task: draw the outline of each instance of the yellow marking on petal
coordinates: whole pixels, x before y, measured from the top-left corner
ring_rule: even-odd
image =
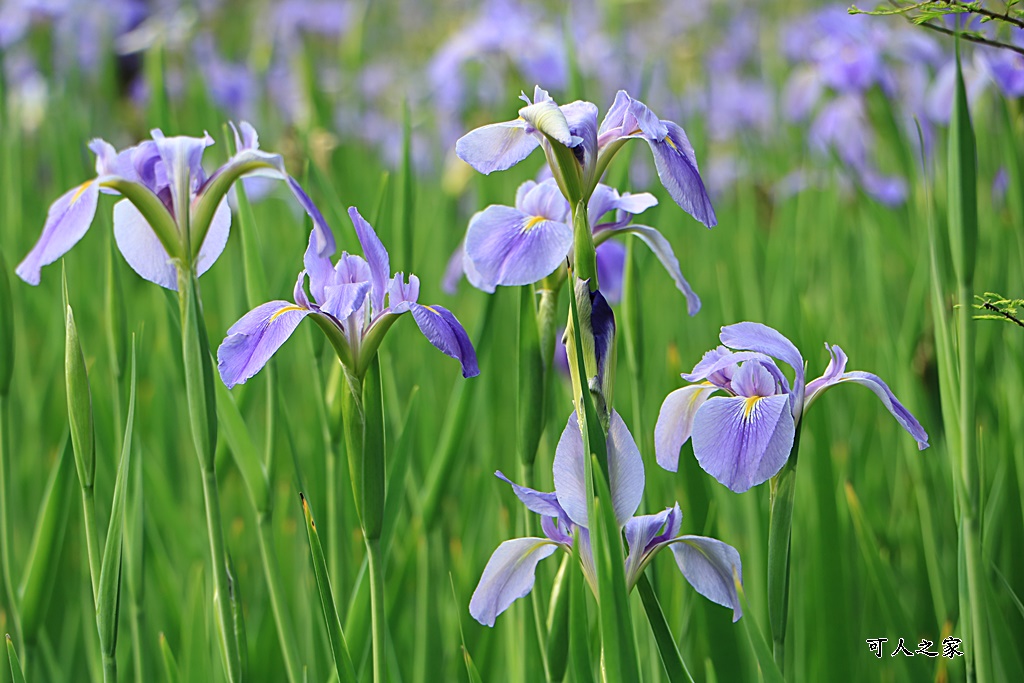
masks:
[[[663,141],[672,149],[675,151],[678,151],[678,147],[672,140],[670,136],[666,135]]]
[[[548,219],[542,216],[531,216],[524,226],[523,231],[528,231],[536,227],[540,223],[544,222]]]
[[[757,396],[753,396],[745,398],[744,410],[743,419],[747,420],[756,405],[758,401],[762,400],[763,397]]]
[[[270,318],[268,322],[273,322],[279,317],[284,314],[288,312],[295,311],[301,311],[305,310],[304,308],[296,305],[288,305],[275,312]]]
[[[72,205],[77,202],[84,193],[93,182],[96,182],[93,180],[89,180],[80,185],[75,193],[72,197],[70,201]]]
[[[432,306],[428,305],[424,305],[423,308],[425,308],[430,311],[436,315],[440,316],[441,314]]]

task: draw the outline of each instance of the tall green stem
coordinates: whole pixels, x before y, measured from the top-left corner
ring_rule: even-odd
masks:
[[[384,591],[383,560],[379,538],[366,538],[371,600],[372,646],[373,671],[375,683],[383,683],[387,680],[386,675],[386,623]]]
[[[83,523],[85,534],[87,552],[94,604],[98,594],[98,585],[100,573],[100,566],[99,545],[96,532],[95,513],[95,502],[94,487],[89,486],[81,488],[83,507]]]
[[[12,575],[10,562],[8,509],[6,497],[7,489],[6,456],[8,451],[9,429],[8,421],[9,415],[8,396],[0,394],[0,561],[7,612],[12,623],[16,642],[21,652],[25,653],[20,617]]]
[[[802,422],[797,427],[797,433],[791,454],[783,468],[771,481],[770,508],[770,523],[768,541],[768,574],[767,581],[769,616],[773,640],[773,656],[780,672],[784,672],[785,654],[785,641],[787,624],[790,578],[790,558],[792,523],[795,495],[796,471]]]

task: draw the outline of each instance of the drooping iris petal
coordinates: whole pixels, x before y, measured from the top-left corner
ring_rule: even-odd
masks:
[[[599,234],[610,236],[617,234],[633,234],[642,240],[652,251],[673,280],[677,288],[683,293],[687,303],[688,314],[692,316],[699,312],[701,305],[700,298],[693,290],[682,274],[678,260],[668,240],[655,228],[639,225],[630,225],[625,227],[605,230]]]
[[[493,626],[497,616],[503,612],[516,600],[529,594],[534,584],[536,567],[539,562],[553,554],[557,547],[551,540],[529,537],[504,541],[492,554],[471,599],[469,607],[470,614],[483,625]]]
[[[95,180],[91,180],[63,194],[51,205],[40,237],[32,249],[17,267],[15,272],[25,282],[32,285],[39,285],[41,268],[55,261],[69,251],[86,233],[94,218],[98,200],[99,186]]]
[[[801,354],[791,341],[774,329],[760,323],[752,322],[742,322],[723,327],[720,336],[721,343],[730,348],[748,350],[765,354],[783,361],[793,368],[796,374],[794,386],[798,391],[804,387],[804,364]]]
[[[686,535],[678,538],[670,545],[680,570],[697,592],[713,602],[734,609],[733,623],[742,617],[742,610],[735,586],[733,574],[733,569],[742,582],[742,570],[740,557],[738,551],[730,545],[712,538]]]
[[[694,418],[698,410],[718,388],[710,383],[703,383],[680,388],[670,393],[665,399],[660,410],[655,428],[655,443],[656,461],[664,469],[675,473],[678,469],[679,452],[682,446],[691,436]]]
[[[114,206],[113,215],[114,237],[119,250],[133,270],[145,279],[171,290],[177,290],[177,270],[164,247],[149,224],[135,206],[129,200],[121,200]]]
[[[525,159],[540,144],[538,139],[526,132],[527,124],[522,118],[511,121],[487,125],[471,131],[459,139],[456,144],[456,155],[479,172],[487,175],[492,172],[505,170]]]
[[[325,299],[319,308],[324,312],[329,314],[340,321],[344,321],[363,305],[372,286],[369,281],[346,283],[331,285],[325,288]]]
[[[218,349],[218,370],[225,385],[229,388],[245,381],[256,374],[291,335],[299,323],[310,311],[287,301],[273,301],[257,307],[244,316],[228,329],[226,337]]]
[[[804,409],[808,408],[822,390],[838,382],[845,370],[848,359],[844,351],[837,345],[830,345],[826,342],[825,347],[830,355],[830,360],[822,376],[811,381],[806,385]]]
[[[656,169],[663,185],[677,204],[685,211],[709,228],[717,224],[716,216],[698,169],[694,151],[683,129],[674,123],[667,121],[661,121],[668,129],[667,134],[661,139],[646,137],[654,156]]]
[[[480,375],[475,351],[466,331],[452,313],[440,305],[427,306],[415,303],[410,305],[410,310],[420,330],[432,345],[446,355],[456,359],[460,362],[464,379]]]
[[[701,467],[721,483],[737,493],[741,493],[765,481],[778,472],[786,461],[793,446],[795,431],[794,417],[789,409],[790,398],[786,393],[767,397],[712,397],[696,412],[692,428],[692,436],[694,453]]]
[[[609,483],[616,520],[621,527],[630,519],[640,503],[645,483],[643,462],[634,440],[618,413],[612,411],[607,440],[608,454]],[[573,522],[584,527],[588,527],[587,502],[589,495],[586,489],[585,479],[584,446],[576,414],[572,413],[557,445],[553,468],[555,491],[559,504]]]
[[[417,303],[420,289],[420,281],[416,275],[410,274],[407,282],[405,281],[404,274],[400,272],[392,278],[388,286],[388,306],[392,313],[399,314],[409,311],[412,303]]]
[[[491,285],[524,285],[536,282],[553,272],[565,259],[572,244],[572,229],[565,223],[548,220],[541,216],[530,216],[512,207],[492,205],[473,216],[466,232],[465,252],[482,280]]]
[[[389,255],[373,228],[359,213],[355,206],[348,208],[348,214],[353,224],[362,249],[364,257],[370,268],[372,288],[371,293],[371,303],[376,313],[384,310],[384,302],[388,284],[391,275]]]
[[[500,471],[496,471],[495,476],[511,485],[516,495],[528,509],[543,516],[557,518],[565,513],[559,505],[555,494],[537,491],[528,487],[520,486],[509,479]]]
[[[201,276],[213,265],[225,249],[229,236],[231,224],[231,212],[226,197],[220,203],[211,220],[209,228],[198,253],[196,263],[197,276]]]

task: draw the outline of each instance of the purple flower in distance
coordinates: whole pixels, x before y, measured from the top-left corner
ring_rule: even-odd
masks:
[[[475,352],[467,333],[452,313],[439,305],[419,304],[419,278],[411,273],[406,280],[403,273],[391,274],[388,253],[370,224],[363,219],[355,207],[350,207],[349,213],[363,251],[363,257],[343,253],[335,265],[316,248],[317,235],[313,231],[304,258],[304,270],[300,272],[293,293],[294,302],[272,301],[256,307],[231,326],[218,350],[218,368],[223,382],[229,388],[244,382],[260,371],[270,358],[291,335],[303,318],[311,315],[328,336],[343,363],[360,377],[377,349],[383,335],[402,313],[411,313],[420,330],[436,348],[461,362],[463,377],[472,377],[479,374]],[[308,276],[310,297],[304,288]]]
[[[597,106],[590,102],[576,101],[559,107],[546,91],[537,86],[532,103],[525,94],[521,97],[528,105],[520,109],[518,119],[484,126],[467,133],[456,142],[456,154],[478,171],[485,174],[506,169],[520,162],[539,146],[543,147],[553,173],[563,194],[570,196],[567,187],[579,186],[582,198],[589,198],[611,160],[626,141],[637,138],[647,141],[652,151],[660,180],[678,205],[708,227],[715,225],[717,220],[699,172],[694,151],[683,129],[674,122],[661,120],[642,103],[620,89],[599,127]],[[572,151],[576,164],[568,171],[558,163],[555,147],[560,145]]]
[[[326,255],[334,253],[334,236],[314,203],[284,169],[282,157],[259,150],[257,132],[244,121],[235,132],[238,152],[208,177],[201,164],[205,148],[213,144],[212,137],[165,137],[160,130],[152,130],[152,139],[118,152],[109,143],[96,138],[88,145],[96,155],[96,177],[65,193],[51,205],[40,239],[15,271],[28,284],[39,284],[41,268],[65,255],[85,234],[94,219],[100,192],[125,195],[113,208],[114,239],[127,262],[141,277],[169,289],[177,290],[178,265],[184,260],[191,263],[198,277],[211,267],[221,254],[227,241],[232,216],[225,197],[234,181],[244,176],[259,175],[284,180],[313,221],[318,253]],[[182,225],[189,226],[194,254],[183,253],[188,242],[181,233]],[[206,225],[197,225],[197,217],[206,214]],[[189,221],[179,220],[183,211],[189,214]],[[142,202],[147,214],[137,205]]]
[[[517,190],[515,206],[491,205],[471,217],[464,242],[462,267],[472,285],[484,291],[493,292],[496,286],[512,286],[532,284],[555,272],[571,255],[573,240],[569,203],[560,192],[555,180],[550,178],[542,182],[526,181]],[[633,218],[658,202],[650,193],[623,193],[599,183],[591,194],[588,204],[588,216],[598,250],[599,281],[608,284],[613,294],[621,282],[623,257],[608,240],[617,235],[635,235],[651,248],[687,300],[690,315],[700,310],[700,300],[681,273],[679,262],[668,240],[655,228],[633,223]]]
[[[469,605],[471,615],[483,625],[493,626],[496,618],[516,600],[532,591],[536,565],[559,549],[572,554],[574,544],[578,542],[583,573],[592,589],[596,591],[596,577],[589,537],[587,502],[589,495],[584,478],[584,447],[575,412],[569,419],[556,448],[553,469],[555,491],[549,494],[514,484],[499,471],[495,475],[510,484],[517,497],[528,509],[542,516],[541,525],[544,536],[513,539],[500,544],[490,557]],[[671,549],[678,567],[697,592],[716,603],[733,609],[735,622],[742,614],[733,578],[734,572],[741,576],[741,560],[736,549],[718,540],[701,536],[678,535],[682,516],[678,504],[652,515],[634,516],[642,497],[645,484],[643,461],[633,438],[621,417],[613,410],[607,440],[611,501],[619,527],[625,531],[628,552],[625,561],[627,590],[631,590],[646,567],[660,550],[667,547]]]
[[[863,385],[874,392],[897,421],[917,442],[921,450],[928,447],[928,436],[918,421],[897,399],[882,379],[870,373],[846,370],[847,357],[840,347],[826,345],[831,359],[823,375],[804,385],[804,360],[794,345],[777,331],[760,323],[744,322],[722,328],[720,338],[723,345],[709,351],[684,379],[694,383],[670,393],[663,402],[655,429],[656,458],[659,464],[668,471],[677,471],[679,451],[684,442],[692,438],[694,454],[702,468],[733,491],[741,493],[771,478],[783,467],[793,446],[796,427],[805,412],[824,390],[837,384],[850,382]],[[773,359],[778,359],[793,369],[795,377],[792,387]],[[722,390],[729,396],[711,396]]]

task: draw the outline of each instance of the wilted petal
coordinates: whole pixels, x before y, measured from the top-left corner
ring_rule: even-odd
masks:
[[[609,236],[626,233],[636,235],[649,247],[672,278],[676,286],[685,296],[687,303],[688,314],[692,316],[699,312],[701,305],[700,299],[692,289],[682,274],[679,262],[668,240],[655,228],[639,225],[630,225],[625,227],[604,230],[599,234]]]
[[[553,554],[558,545],[546,539],[530,537],[504,541],[494,552],[488,562],[470,602],[469,609],[472,616],[483,625],[493,626],[497,616],[503,612],[516,600],[529,594],[534,584],[536,567],[539,561]]]
[[[646,138],[654,154],[656,169],[663,185],[677,204],[685,211],[709,228],[717,224],[716,216],[698,169],[694,151],[683,129],[674,123],[667,121],[661,121],[668,128],[668,132],[663,139]]]
[[[446,355],[459,360],[464,378],[474,377],[480,374],[475,351],[466,331],[452,313],[442,306],[436,305],[427,306],[416,303],[410,305],[411,312],[420,330],[432,345]]]
[[[388,282],[391,276],[389,255],[373,228],[359,213],[355,206],[348,208],[348,213],[353,224],[365,258],[370,268],[372,286],[371,295],[371,300],[374,310],[379,313],[384,310],[384,301],[387,290]]]
[[[793,368],[796,374],[795,388],[802,388],[804,384],[804,364],[801,354],[791,341],[774,329],[760,323],[752,322],[742,322],[723,327],[720,336],[720,340],[725,346],[736,349],[742,349],[762,353],[781,360]]]
[[[226,337],[218,349],[218,368],[223,382],[229,388],[244,382],[258,372],[278,349],[291,335],[299,323],[310,311],[294,304],[283,301],[273,301],[257,307],[244,316],[228,329]]]
[[[742,583],[742,570],[740,557],[738,551],[730,545],[715,539],[699,536],[690,536],[686,535],[673,541],[671,547],[680,570],[697,592],[713,602],[734,609],[733,623],[742,617],[742,610],[734,582],[734,570]]]
[[[206,235],[198,253],[196,264],[197,277],[202,275],[213,265],[225,249],[229,235],[231,223],[231,211],[225,197],[219,205],[212,218]]]
[[[489,284],[510,286],[532,284],[553,272],[565,259],[572,245],[572,229],[565,223],[548,220],[542,216],[531,216],[511,207],[492,205],[473,216],[468,227],[465,242],[465,253],[483,280]]]
[[[785,394],[766,397],[711,397],[695,414],[692,429],[692,436],[694,453],[701,467],[721,483],[737,493],[741,493],[767,480],[779,471],[788,458],[793,445],[795,430],[794,417],[789,409],[790,397]]]
[[[516,120],[483,126],[468,133],[456,142],[456,155],[478,171],[486,175],[492,172],[505,170],[525,159],[540,143],[535,137],[526,132],[527,124],[522,118]]]
[[[135,206],[128,200],[121,200],[114,207],[113,218],[114,237],[119,250],[133,270],[145,279],[171,290],[177,290],[177,270],[165,248],[149,224]]]
[[[557,496],[553,493],[542,492],[516,484],[509,479],[500,471],[496,471],[495,475],[500,479],[511,485],[516,495],[528,509],[543,516],[557,518],[565,514],[557,502]]]
[[[633,438],[618,413],[613,411],[607,436],[609,483],[616,520],[621,527],[630,519],[640,503],[645,483],[643,461]],[[588,526],[587,504],[589,495],[586,489],[583,441],[575,411],[570,417],[557,445],[553,468],[555,491],[559,504],[573,522],[584,527]]]
[[[41,268],[55,261],[69,251],[85,234],[93,221],[98,201],[99,187],[95,180],[91,180],[63,194],[51,205],[41,235],[34,247],[16,268],[16,274],[27,283],[33,285],[39,285]]]
[[[706,383],[683,387],[672,392],[666,397],[661,407],[655,428],[655,449],[657,463],[664,469],[675,473],[678,469],[678,460],[681,447],[690,437],[696,412],[718,388],[710,383]]]

